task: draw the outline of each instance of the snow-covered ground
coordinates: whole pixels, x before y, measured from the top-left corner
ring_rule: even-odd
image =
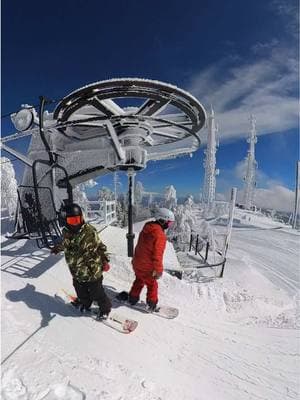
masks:
[[[65,306],[56,301],[53,295],[62,288],[72,291],[71,279],[63,257],[50,255],[48,250],[35,248],[35,242],[2,239],[2,400],[203,400],[279,400],[299,398],[299,315],[296,310],[299,305],[299,234],[261,216],[239,211],[236,217],[239,221],[234,227],[225,270],[224,278],[205,283],[181,281],[165,273],[160,282],[160,302],[178,307],[181,312],[175,320],[166,320],[122,306],[117,307],[118,313],[137,319],[139,323],[137,330],[129,335],[123,335],[87,317],[77,317]],[[130,261],[126,256],[126,230],[109,226],[100,235],[111,253],[111,269],[105,276],[104,283],[108,294],[112,296],[119,291],[129,289],[133,276]],[[165,260],[166,266],[177,263],[173,248],[169,244]],[[225,229],[217,224],[216,229]],[[136,231],[143,225],[138,223]]]

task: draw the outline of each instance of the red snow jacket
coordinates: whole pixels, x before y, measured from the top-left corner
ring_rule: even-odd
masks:
[[[132,260],[134,271],[139,272],[153,272],[154,270],[158,273],[163,273],[163,255],[166,245],[166,235],[162,227],[158,222],[153,221],[145,224],[142,231],[140,233],[137,245],[136,244],[134,256]]]

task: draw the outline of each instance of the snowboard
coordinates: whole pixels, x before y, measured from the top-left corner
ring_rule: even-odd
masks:
[[[70,307],[74,314],[82,316],[87,316],[91,318],[95,321],[99,322],[113,329],[125,334],[128,334],[132,332],[136,329],[138,325],[137,321],[125,317],[115,312],[111,312],[106,318],[102,318],[98,320],[97,317],[98,307],[92,306],[90,312],[82,312],[71,304],[71,300],[72,301],[76,300],[76,296],[68,293],[64,290],[54,295],[55,299],[66,305]]]
[[[141,311],[145,313],[149,313],[164,318],[169,319],[173,319],[177,317],[179,313],[179,311],[177,308],[163,305],[158,305],[154,311],[149,309],[147,304],[143,301],[140,301],[134,305],[131,305],[128,301],[128,292],[122,291],[124,292],[119,293],[114,299],[114,300],[127,306],[134,309]]]

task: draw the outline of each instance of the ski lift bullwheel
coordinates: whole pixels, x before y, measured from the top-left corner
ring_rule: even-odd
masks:
[[[86,86],[75,91],[66,96],[56,107],[53,116],[57,121],[60,133],[74,140],[86,141],[97,138],[103,138],[108,140],[115,152],[117,159],[114,168],[127,171],[129,180],[129,210],[128,215],[129,227],[127,236],[128,240],[128,255],[133,256],[132,208],[133,172],[144,168],[148,160],[159,160],[175,157],[181,154],[191,153],[199,148],[201,142],[198,133],[205,124],[206,116],[204,108],[198,100],[189,93],[170,84],[152,80],[133,78],[123,78],[97,82]],[[193,139],[188,144],[186,139]]]

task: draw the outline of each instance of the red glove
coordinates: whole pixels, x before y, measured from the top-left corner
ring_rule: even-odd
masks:
[[[102,270],[104,272],[108,272],[110,269],[110,264],[107,263],[103,265]]]

